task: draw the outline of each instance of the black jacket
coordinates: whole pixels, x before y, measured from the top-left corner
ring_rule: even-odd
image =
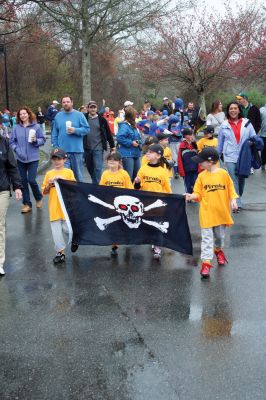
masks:
[[[14,155],[13,151],[9,144],[7,139],[6,139],[0,135],[0,191],[9,191],[12,184],[14,190],[23,188],[22,187],[21,179],[17,168],[17,164]]]
[[[260,110],[254,105],[252,105],[249,110],[247,116],[248,120],[249,119],[253,126],[256,133],[257,133],[260,131],[261,127],[261,119]]]
[[[103,150],[107,150],[107,142],[109,143],[110,147],[110,148],[114,148],[115,146],[113,137],[107,121],[102,115],[98,114],[99,121],[100,127],[101,135]],[[89,149],[87,137],[89,134],[85,136],[84,135],[83,140],[84,150]],[[88,113],[86,113],[85,116],[89,123]]]

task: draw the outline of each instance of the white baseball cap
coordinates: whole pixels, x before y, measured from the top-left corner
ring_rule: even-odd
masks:
[[[60,104],[57,100],[53,100],[52,103],[54,104],[58,104],[56,105]]]
[[[124,103],[124,107],[132,106],[134,103],[130,101],[125,101]]]
[[[168,97],[164,97],[163,100],[164,101],[169,100]]]

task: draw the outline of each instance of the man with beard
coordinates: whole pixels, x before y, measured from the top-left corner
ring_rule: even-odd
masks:
[[[88,123],[83,113],[78,111],[73,108],[73,99],[67,95],[62,98],[62,106],[63,110],[56,115],[53,126],[51,139],[53,147],[57,148],[61,148],[67,153],[67,159],[64,166],[73,170],[75,177],[77,181],[82,181],[83,177],[82,173],[83,159],[83,136],[87,135],[90,131]]]

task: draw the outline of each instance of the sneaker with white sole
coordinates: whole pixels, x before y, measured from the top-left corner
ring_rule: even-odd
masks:
[[[160,247],[154,246],[153,248],[154,258],[156,259],[160,259],[161,255],[161,251]]]
[[[5,275],[5,271],[4,271],[3,267],[0,267],[0,276],[4,276]]]

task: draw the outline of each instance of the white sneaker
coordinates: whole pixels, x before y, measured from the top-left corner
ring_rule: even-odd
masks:
[[[265,165],[261,165],[261,170],[265,170],[266,168],[266,166]]]
[[[251,167],[250,172],[253,176],[254,173],[255,172],[253,167]]]
[[[153,250],[154,254],[154,257],[155,259],[159,259],[161,256],[161,249],[159,247],[155,246],[154,246]]]
[[[4,276],[5,275],[5,271],[4,271],[3,267],[0,267],[0,276]]]

